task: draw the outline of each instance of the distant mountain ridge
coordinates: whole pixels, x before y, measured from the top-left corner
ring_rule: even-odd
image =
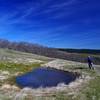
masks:
[[[67,49],[63,48],[59,48],[58,50],[59,50],[71,53],[83,53],[94,54],[98,55],[96,54],[100,54],[100,49],[71,49],[65,48]]]

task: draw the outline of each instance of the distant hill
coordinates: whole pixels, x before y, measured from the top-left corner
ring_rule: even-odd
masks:
[[[57,58],[73,61],[82,62],[86,62],[87,56],[89,55],[93,56],[94,60],[95,65],[96,64],[100,64],[100,55],[96,55],[95,54],[95,53],[97,54],[97,52],[94,52],[93,54],[91,53],[92,54],[88,54],[88,50],[86,54],[85,53],[81,53],[83,54],[73,51],[75,52],[69,52],[63,49],[62,50],[60,49],[50,48],[46,47],[36,44],[24,42],[11,42],[7,40],[1,39],[0,40],[0,48],[6,48],[8,49],[20,51],[30,53],[44,56],[53,58]]]
[[[68,52],[71,53],[80,53],[93,54],[98,55],[99,54],[100,56],[100,50],[92,49],[69,49],[61,48],[57,50]]]

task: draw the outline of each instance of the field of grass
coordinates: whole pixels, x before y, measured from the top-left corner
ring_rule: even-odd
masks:
[[[100,80],[100,76],[94,76],[96,77],[87,84],[87,87],[84,88],[86,89],[83,89],[77,98],[79,98],[76,100],[84,100],[82,99],[89,100],[100,100],[100,85],[99,87]]]
[[[100,76],[96,74],[98,73],[94,72],[96,71],[90,70],[84,65],[80,66],[81,65],[76,66],[66,65],[65,68],[66,69],[74,71],[77,71],[77,69],[80,73],[82,70],[82,72],[86,74],[84,75],[88,75],[94,78],[92,79],[88,82],[89,83],[83,84],[80,88],[79,86],[79,90],[77,91],[75,89],[71,90],[71,89],[63,91],[59,92],[61,91],[58,91],[54,93],[51,94],[53,95],[38,96],[30,95],[32,96],[27,96],[22,99],[17,99],[20,100],[100,100],[100,88],[99,84],[100,80]],[[15,82],[15,76],[13,76],[15,72],[16,73],[18,72],[20,76],[20,72],[22,74],[26,72],[31,71],[32,69],[40,66],[40,64],[34,64],[26,65],[22,64],[8,63],[4,64],[6,63],[0,63],[0,70],[5,71],[11,72],[9,73],[12,75],[3,82],[5,83],[0,84],[1,87],[2,85],[3,84],[8,84],[17,86]],[[6,99],[5,96],[4,97],[5,99],[0,99],[3,100],[13,100],[11,99]],[[71,94],[72,92],[76,92],[77,93]],[[69,93],[70,92],[70,95]]]
[[[42,56],[35,55],[31,54],[14,51],[0,49],[0,58],[1,56],[0,65],[0,100],[100,100],[100,85],[99,87],[100,79],[99,71],[98,69],[94,70],[89,70],[87,64],[83,64],[78,62],[69,61],[65,60],[58,59],[60,60],[55,60],[55,59]],[[39,67],[44,64],[45,66],[46,64],[49,65],[47,63],[51,64],[53,67],[53,64],[55,64],[55,68],[59,66],[59,69],[61,66],[61,69],[66,70],[77,72],[78,72],[82,75],[81,78],[74,83],[67,85],[63,85],[51,88],[41,89],[43,88],[35,89],[30,89],[28,88],[22,89],[18,87],[15,80],[16,76],[17,76],[30,71],[34,69],[35,68]],[[29,60],[41,60],[42,62],[27,62],[29,58],[32,58]],[[13,59],[17,59],[16,60],[20,59],[21,57],[21,62],[13,62]],[[5,57],[8,58],[13,58],[9,61],[8,59],[4,59]],[[99,69],[99,65],[95,67]],[[48,63],[51,62],[52,60],[52,63]]]

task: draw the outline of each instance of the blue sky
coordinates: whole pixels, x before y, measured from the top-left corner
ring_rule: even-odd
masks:
[[[83,48],[96,49],[100,49],[100,4],[100,0],[0,0],[0,38],[7,39],[13,41],[25,41],[39,44],[51,47],[72,48]]]

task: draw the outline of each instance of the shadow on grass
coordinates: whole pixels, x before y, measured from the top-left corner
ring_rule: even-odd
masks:
[[[72,69],[77,69],[75,70],[79,69],[81,70],[84,69],[82,70],[86,69],[85,70],[90,68],[84,67],[76,67]]]

